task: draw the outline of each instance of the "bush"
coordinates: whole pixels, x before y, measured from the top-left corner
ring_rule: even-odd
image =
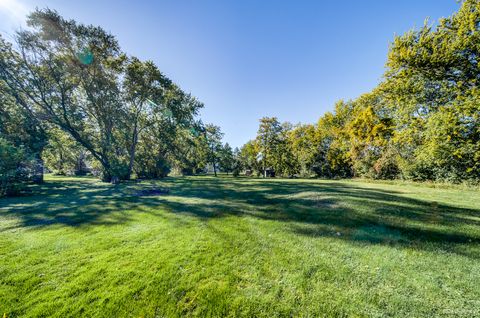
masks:
[[[18,194],[24,187],[28,179],[28,170],[26,165],[27,161],[26,155],[24,150],[16,147],[2,138],[0,138],[0,196],[12,195]]]
[[[140,168],[136,170],[137,177],[143,179],[154,179],[163,178],[167,176],[171,171],[170,166],[166,160],[162,158],[157,158],[155,162],[148,162],[144,161],[142,166],[139,164]]]
[[[397,160],[397,156],[391,149],[387,149],[382,155],[375,163],[373,167],[373,177],[376,179],[383,179],[392,180],[398,178],[400,173],[400,169]]]
[[[432,165],[421,161],[415,162],[411,162],[404,160],[401,166],[402,175],[403,179],[415,181],[435,181],[435,174]]]

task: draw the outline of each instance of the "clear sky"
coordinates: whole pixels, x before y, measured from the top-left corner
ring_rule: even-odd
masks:
[[[58,10],[64,17],[73,18],[82,23],[98,25],[116,35],[124,51],[139,58],[153,60],[165,74],[206,104],[201,115],[204,122],[211,122],[220,126],[225,133],[224,140],[237,147],[255,136],[259,117],[276,116],[282,121],[313,123],[325,112],[331,110],[336,100],[354,98],[374,88],[381,79],[389,43],[395,35],[422,25],[427,16],[433,21],[450,15],[460,6],[455,0],[347,0],[340,1],[274,0],[188,0],[128,1],[80,0],[76,1],[54,0],[0,0],[0,32],[11,35],[14,28],[19,27],[25,13],[37,7],[47,7]]]

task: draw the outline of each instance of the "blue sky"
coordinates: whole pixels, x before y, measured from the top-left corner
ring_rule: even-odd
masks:
[[[219,125],[225,133],[224,140],[237,147],[255,136],[259,117],[276,116],[282,121],[313,123],[325,112],[331,110],[336,100],[354,98],[374,88],[381,79],[389,43],[395,35],[422,25],[427,16],[433,21],[452,14],[460,5],[454,0],[354,0],[332,1],[216,0],[105,1],[23,0],[0,0],[0,32],[7,35],[20,26],[25,13],[37,7],[47,7],[58,10],[63,16],[88,24],[99,25],[117,36],[123,50],[142,59],[152,59],[165,74],[205,103],[201,116],[204,121]]]

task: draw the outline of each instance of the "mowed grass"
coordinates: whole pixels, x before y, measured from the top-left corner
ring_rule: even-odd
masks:
[[[181,316],[225,317],[480,317],[480,194],[478,190],[458,189],[436,189],[419,185],[399,183],[390,184],[353,181],[236,179],[227,177],[196,177],[168,178],[161,181],[110,185],[88,178],[49,177],[44,185],[34,188],[34,196],[0,199],[0,315],[30,317],[44,316],[65,317],[173,317]],[[137,190],[165,186],[171,190],[168,195],[136,197]]]

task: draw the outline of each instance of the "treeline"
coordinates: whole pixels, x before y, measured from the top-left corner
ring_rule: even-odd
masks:
[[[292,125],[288,123],[279,123],[276,118],[262,118],[256,139],[242,146],[240,159],[243,166],[254,173],[287,176],[351,177],[356,176],[380,179],[401,179],[480,183],[480,91],[478,86],[480,77],[480,0],[467,0],[462,2],[460,10],[449,18],[441,19],[435,27],[426,24],[421,28],[396,37],[390,47],[383,81],[371,92],[355,100],[338,102],[333,112],[326,113],[315,125]]]
[[[115,37],[98,27],[80,24],[63,18],[55,10],[35,10],[28,18],[28,29],[17,32],[11,44],[0,36],[0,195],[17,193],[27,182],[42,182],[45,168],[57,174],[77,174],[94,173],[107,183],[130,179],[134,175],[139,178],[160,178],[174,170],[184,174],[192,174],[204,169],[207,164],[217,167],[220,161],[230,156],[221,155],[230,148],[221,143],[222,134],[218,126],[203,124],[198,117],[198,113],[203,104],[180,88],[162,73],[153,62],[140,60],[122,51]]]
[[[42,182],[44,170],[60,174],[95,174],[108,183],[133,178],[161,178],[171,173],[188,174],[220,170],[237,175],[243,172],[249,175],[345,178],[358,176],[379,179],[401,179],[480,183],[480,92],[477,84],[480,79],[480,0],[465,0],[457,13],[433,26],[428,25],[395,38],[390,47],[383,81],[373,91],[354,100],[337,102],[334,110],[321,117],[316,124],[296,125],[281,123],[275,118],[261,118],[257,137],[247,143],[239,150],[222,143],[222,132],[218,126],[203,123],[197,115],[203,104],[180,88],[161,72],[153,62],[140,60],[123,52],[114,36],[97,27],[66,20],[53,10],[37,10],[28,17],[28,29],[17,32],[12,44],[0,36],[0,196],[19,192],[28,182]]]

